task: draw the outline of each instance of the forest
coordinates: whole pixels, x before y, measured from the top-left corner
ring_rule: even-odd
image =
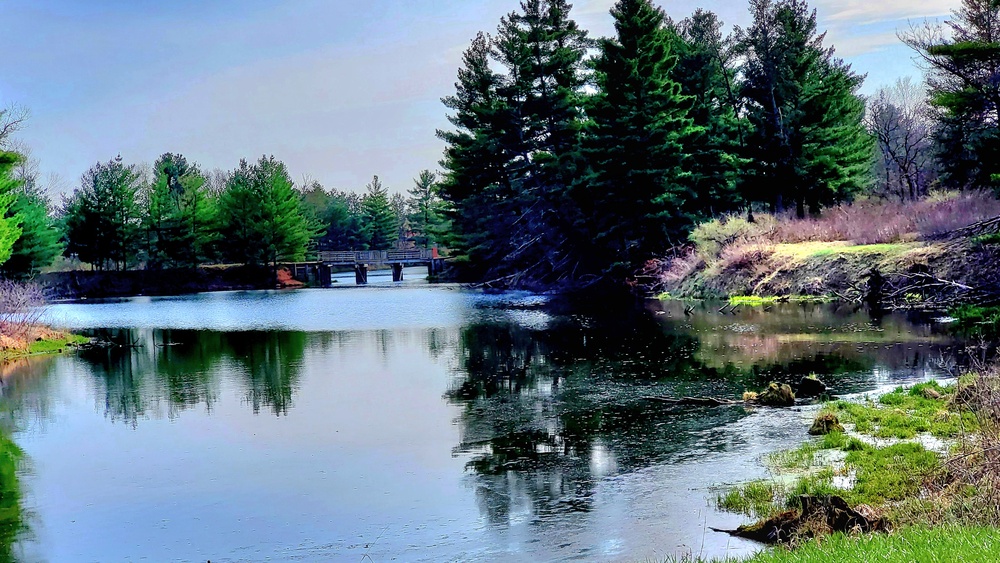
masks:
[[[804,0],[750,0],[751,24],[726,32],[718,16],[704,9],[678,20],[648,0],[620,0],[612,7],[616,36],[594,40],[575,23],[566,0],[527,0],[500,21],[494,34],[480,33],[465,52],[454,95],[444,99],[453,128],[437,134],[447,143],[440,192],[453,225],[448,246],[469,279],[491,280],[503,285],[583,285],[631,278],[649,261],[685,247],[694,226],[719,217],[742,213],[751,224],[757,211],[803,219],[820,215],[825,208],[859,199],[912,202],[938,190],[996,191],[1000,70],[997,63],[1000,4],[986,0],[966,0],[946,24],[927,23],[899,33],[926,70],[926,86],[905,79],[865,97],[860,92],[865,77],[841,60],[817,26],[817,14]]]
[[[405,195],[393,193],[376,177],[360,192],[327,188],[307,176],[295,182],[284,163],[272,156],[242,161],[232,170],[204,170],[183,154],[165,152],[151,165],[130,164],[117,157],[90,167],[70,194],[54,202],[27,147],[12,136],[26,122],[27,111],[13,104],[0,112],[0,270],[8,278],[29,278],[54,264],[103,270],[182,268],[209,263],[264,264],[303,260],[316,250],[378,249],[439,246],[448,257],[452,278],[507,287],[574,287],[630,281],[647,262],[685,247],[695,226],[719,217],[767,212],[807,219],[832,206],[860,199],[913,202],[939,190],[996,191],[1000,183],[997,130],[1000,95],[996,21],[1000,6],[988,0],[965,0],[948,23],[917,26],[899,35],[924,64],[926,84],[903,80],[865,96],[860,93],[865,76],[840,59],[817,24],[817,13],[804,0],[750,0],[750,25],[728,29],[713,12],[700,9],[680,19],[647,0],[619,0],[611,9],[616,35],[594,39],[575,22],[567,0],[524,0],[489,33],[479,32],[463,54],[454,93],[442,98],[452,128],[436,131],[445,148],[439,172],[420,171]]]

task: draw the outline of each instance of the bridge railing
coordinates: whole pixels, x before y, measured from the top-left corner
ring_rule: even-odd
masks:
[[[318,260],[322,262],[339,263],[352,263],[356,261],[355,251],[318,251]]]
[[[411,249],[413,250],[391,251],[387,251],[386,259],[390,261],[418,261],[431,259],[431,252],[433,251],[422,249]]]
[[[433,259],[433,251],[428,249],[413,249],[409,250],[395,250],[383,251],[379,250],[361,251],[318,251],[318,261],[329,263],[349,264],[353,263],[362,264],[375,264],[387,262],[412,262],[429,261]]]

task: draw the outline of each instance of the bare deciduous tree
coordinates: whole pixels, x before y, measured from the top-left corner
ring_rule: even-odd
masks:
[[[11,104],[0,110],[0,149],[8,149],[12,141],[11,136],[19,130],[27,120],[29,116],[27,108],[15,104]]]
[[[865,122],[867,128],[876,139],[881,159],[877,166],[884,194],[899,197],[901,201],[908,198],[914,200],[927,193],[929,187],[937,177],[933,149],[933,118],[924,89],[907,78],[899,80],[893,87],[883,87],[869,100]]]

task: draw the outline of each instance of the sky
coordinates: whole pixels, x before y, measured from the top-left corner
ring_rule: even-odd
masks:
[[[0,76],[0,107],[13,103],[29,108],[30,118],[18,137],[39,161],[42,175],[58,177],[54,191],[73,191],[86,168],[121,155],[126,162],[150,164],[163,152],[181,153],[205,169],[233,169],[241,158],[255,159],[267,153],[285,162],[295,181],[316,180],[328,188],[360,191],[377,174],[392,192],[406,192],[421,169],[437,169],[444,148],[434,130],[449,127],[440,98],[452,94],[462,52],[478,31],[494,31],[501,17],[517,8],[517,0],[216,0],[141,1],[137,0],[5,0],[0,25],[0,48],[5,64]],[[869,93],[904,76],[921,77],[912,53],[896,39],[898,30],[949,15],[960,0],[811,0],[829,45],[867,79],[863,91]],[[716,12],[729,27],[750,24],[746,1],[696,0],[659,1],[670,17],[680,21],[699,7]],[[575,0],[572,15],[594,37],[612,35],[611,0]]]

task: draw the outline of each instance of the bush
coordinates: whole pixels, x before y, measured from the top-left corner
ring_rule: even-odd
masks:
[[[42,313],[41,307],[44,303],[44,297],[39,287],[35,285],[10,281],[0,281],[0,337],[4,338],[2,347],[27,347],[31,330],[36,326]]]

